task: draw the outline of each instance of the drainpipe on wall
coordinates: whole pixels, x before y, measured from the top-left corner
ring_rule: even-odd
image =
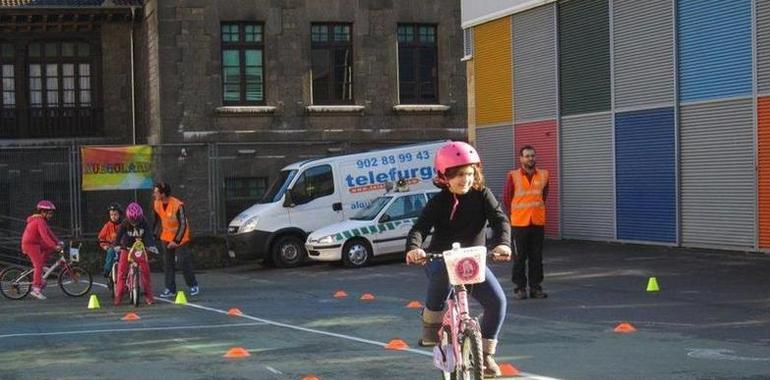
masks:
[[[130,42],[130,82],[131,88],[130,92],[131,100],[131,114],[132,136],[132,144],[136,145],[137,140],[136,121],[135,87],[135,83],[134,70],[135,66],[134,47],[134,40],[133,36],[134,32],[134,27],[135,7],[131,7],[130,32],[129,36]]]

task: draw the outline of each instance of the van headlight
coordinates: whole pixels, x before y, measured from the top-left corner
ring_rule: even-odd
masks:
[[[253,217],[249,219],[240,227],[239,232],[242,233],[250,232],[256,230],[258,224],[259,218],[260,217]]]

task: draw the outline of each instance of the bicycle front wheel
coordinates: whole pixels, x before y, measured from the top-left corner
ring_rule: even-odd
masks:
[[[134,307],[138,307],[139,303],[140,293],[139,272],[138,267],[136,270],[132,271],[131,275],[131,279],[132,285],[130,289],[130,295],[131,301]]]
[[[91,290],[93,282],[92,275],[86,270],[77,266],[70,266],[66,268],[59,274],[58,283],[63,292],[68,295],[74,297],[80,297],[85,295]]]
[[[460,356],[461,365],[458,366],[453,378],[459,380],[483,380],[483,357],[481,341],[481,335],[479,331],[472,328],[467,328],[462,333],[459,340],[460,348]]]
[[[24,275],[25,269],[14,267],[8,267],[1,271],[0,272],[0,292],[7,298],[14,300],[18,300],[27,296],[31,290],[32,282],[32,272],[25,274]]]

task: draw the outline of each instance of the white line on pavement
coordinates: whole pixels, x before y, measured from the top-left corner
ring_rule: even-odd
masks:
[[[383,348],[387,343],[346,335],[302,327],[251,316],[247,314],[242,313],[239,317],[259,322],[270,325],[311,333],[339,338],[378,346]],[[187,302],[185,306],[227,315],[227,311]],[[524,372],[520,372],[521,376],[524,376],[530,379],[541,380],[558,380],[560,379],[536,375]],[[433,353],[428,351],[412,349],[404,349],[398,351],[404,351],[426,356],[432,357]],[[157,298],[157,300],[173,304],[174,301],[161,298]]]
[[[0,339],[4,338],[19,337],[25,337],[71,335],[96,334],[102,333],[123,332],[152,331],[182,330],[189,329],[214,329],[230,327],[240,327],[264,325],[267,323],[260,322],[256,323],[245,323],[218,325],[201,325],[179,326],[156,327],[134,328],[112,329],[83,330],[73,331],[46,332],[40,333],[21,333],[0,335]]]

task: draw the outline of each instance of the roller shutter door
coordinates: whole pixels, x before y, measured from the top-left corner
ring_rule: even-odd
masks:
[[[556,50],[556,39],[555,32],[556,28],[555,5],[551,4],[513,15],[514,98],[515,110],[514,114],[516,122],[553,119],[557,117],[558,98]]]
[[[500,199],[503,189],[507,172],[517,165],[514,159],[513,144],[513,126],[501,126],[477,129],[476,146],[482,159],[485,178],[487,186],[491,189],[497,198]]]
[[[511,21],[509,16],[474,27],[473,31],[474,45],[475,87],[476,126],[508,124],[512,125],[512,114],[513,110],[512,97],[512,64]]]
[[[515,129],[515,138],[514,153],[516,156],[516,165],[520,166],[518,159],[520,148],[525,145],[532,145],[536,150],[537,167],[548,170],[549,172],[549,184],[548,195],[546,201],[546,223],[545,232],[547,237],[552,238],[559,238],[559,172],[558,155],[557,126],[556,120],[548,120],[546,121],[516,124]]]

